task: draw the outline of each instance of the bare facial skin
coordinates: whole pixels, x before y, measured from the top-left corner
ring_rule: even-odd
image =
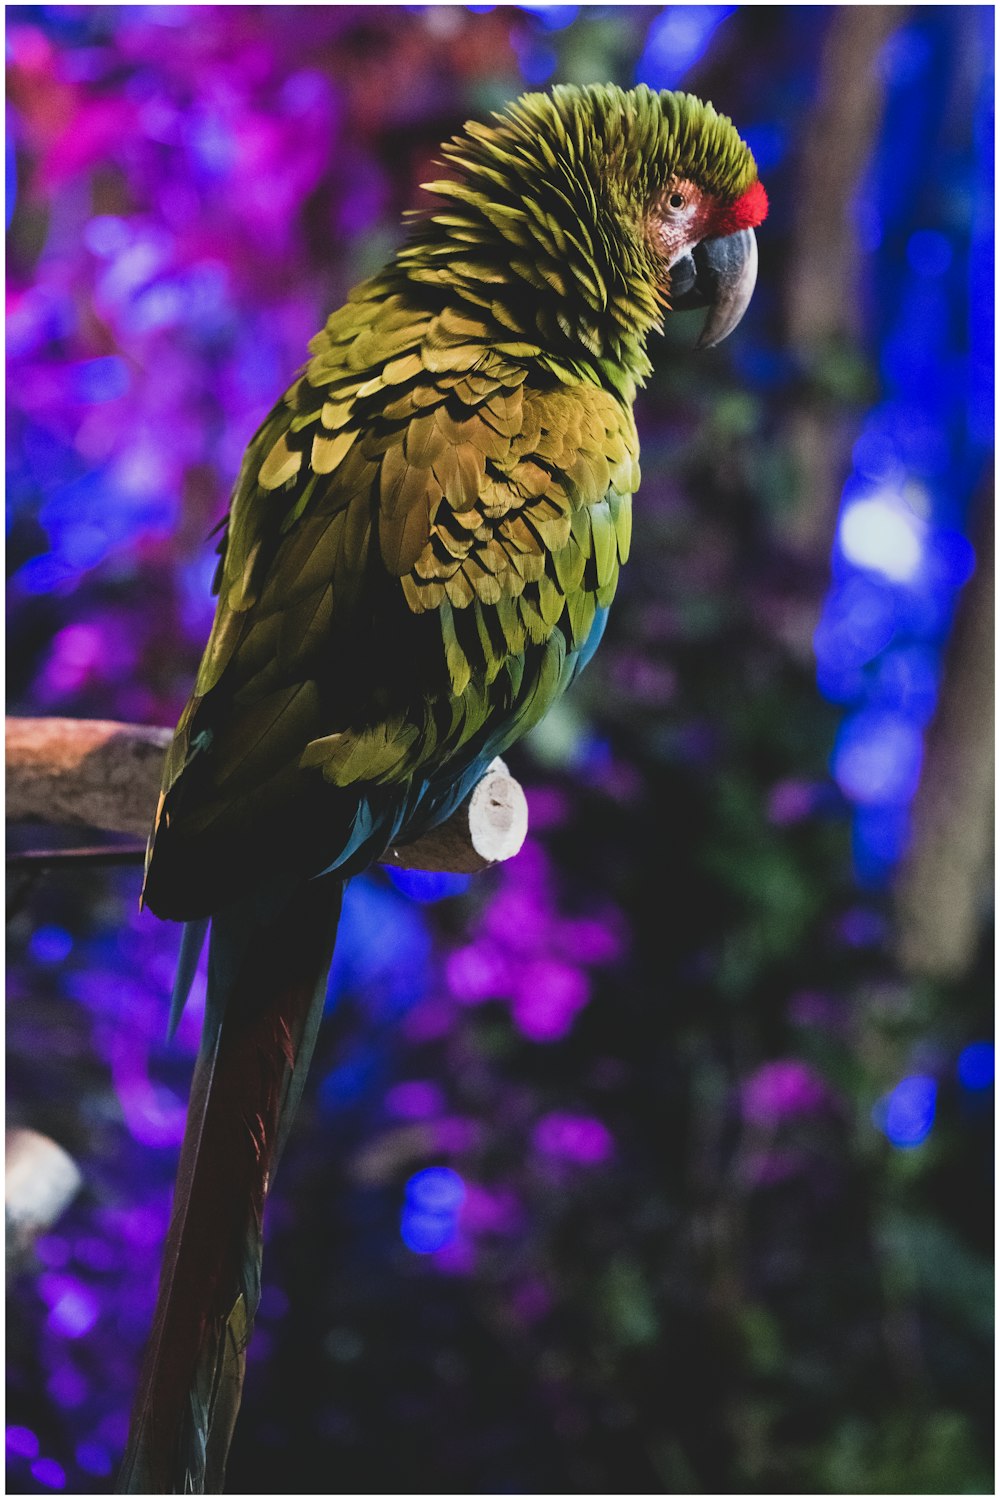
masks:
[[[654,204],[648,221],[647,232],[668,269],[712,232],[712,223],[717,207],[716,199],[688,179],[675,178],[670,180]]]

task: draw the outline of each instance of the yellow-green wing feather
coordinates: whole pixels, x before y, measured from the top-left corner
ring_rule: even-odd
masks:
[[[261,427],[248,448],[229,514],[213,630],[166,768],[161,809],[201,827],[236,815],[247,795],[286,795],[298,772],[319,772],[333,785],[401,783],[440,770],[498,714],[512,714],[512,739],[545,710],[568,653],[582,649],[599,607],[610,603],[628,547],[631,495],[638,482],[637,443],[629,402],[590,381],[564,385],[530,370],[537,349],[525,340],[500,339],[492,313],[463,304],[421,314],[377,280],[360,289],[313,341],[305,373]],[[316,685],[337,653],[363,653],[375,575],[399,591],[401,631],[425,614],[435,619],[441,674],[412,688],[406,702],[381,701],[374,666],[370,701],[330,706]],[[184,804],[177,795],[199,755],[210,765]],[[216,730],[210,706],[224,696],[226,709]],[[525,682],[525,652],[542,652]]]

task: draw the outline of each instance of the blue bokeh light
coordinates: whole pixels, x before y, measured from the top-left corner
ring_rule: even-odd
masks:
[[[958,1058],[957,1073],[962,1087],[971,1092],[980,1092],[993,1087],[995,1075],[995,1047],[993,1042],[983,1041],[970,1044],[963,1049]]]
[[[931,230],[920,230],[912,234],[907,245],[907,259],[913,270],[923,277],[935,278],[944,275],[950,267],[953,255],[951,243],[945,234]]]
[[[29,940],[29,949],[32,955],[38,962],[46,964],[60,964],[68,957],[74,946],[73,936],[64,929],[54,925],[47,925],[35,929]]]
[[[834,588],[826,600],[813,642],[819,668],[836,676],[848,669],[861,667],[878,655],[892,640],[896,628],[897,598],[892,589],[877,579],[855,574]],[[837,695],[827,693],[837,701],[844,701]]]
[[[872,413],[854,446],[852,454],[855,470],[862,478],[881,483],[891,483],[898,480],[902,472],[902,462],[899,447],[894,434],[877,419],[877,413]]]
[[[788,133],[779,123],[772,121],[763,121],[742,129],[742,134],[753,155],[762,178],[771,170],[780,165],[786,154],[789,142]]]
[[[872,666],[866,683],[872,702],[899,712],[916,724],[923,725],[928,721],[935,708],[940,674],[939,656],[929,647],[922,644],[899,645],[883,652]]]
[[[78,573],[71,565],[50,554],[43,554],[29,560],[16,574],[17,583],[24,593],[37,596],[71,590],[78,582]]]
[[[76,1446],[75,1455],[77,1464],[85,1473],[99,1477],[105,1477],[111,1474],[114,1465],[112,1456],[107,1447],[100,1443],[92,1441],[85,1441]]]
[[[430,1254],[444,1248],[454,1240],[457,1232],[457,1220],[448,1216],[427,1214],[406,1204],[402,1212],[400,1228],[401,1236],[408,1249],[417,1254]]]
[[[645,47],[636,69],[636,81],[655,89],[674,88],[681,82],[688,71],[705,53],[719,27],[734,10],[734,6],[712,5],[669,5],[654,18],[648,32]]]
[[[448,1246],[457,1237],[460,1211],[466,1195],[465,1184],[457,1172],[445,1167],[431,1167],[416,1173],[406,1184],[404,1205],[401,1217],[400,1231],[404,1242],[411,1251],[420,1254],[432,1253]]]
[[[411,1177],[406,1186],[406,1200],[415,1207],[428,1212],[439,1213],[457,1213],[465,1195],[465,1186],[459,1174],[448,1167],[431,1167],[423,1170]]]
[[[129,372],[124,360],[117,356],[109,355],[80,362],[73,370],[73,388],[76,398],[87,404],[99,404],[117,399],[128,391],[129,383]]]
[[[927,587],[950,601],[951,595],[968,581],[974,573],[976,564],[975,551],[968,539],[956,530],[938,529],[931,537],[927,552]]]
[[[396,891],[373,876],[362,876],[350,881],[344,896],[329,990],[331,1001],[347,990],[364,996],[369,1013],[387,1020],[404,1012],[426,992],[432,939],[417,908]]]
[[[559,60],[552,48],[533,42],[523,45],[517,37],[511,37],[521,75],[526,84],[538,87],[549,82],[556,70]]]
[[[512,37],[512,43],[523,79],[528,84],[536,87],[547,83],[555,73],[558,62],[557,55],[552,48],[533,41],[523,42],[519,37]]]
[[[17,198],[17,174],[16,151],[13,110],[8,107],[6,119],[5,166],[5,224],[8,229],[12,220]]]
[[[840,727],[832,759],[833,774],[842,791],[851,801],[866,806],[889,803],[906,803],[912,798],[918,784],[922,757],[922,736],[919,728],[903,713],[871,706],[851,715]]]
[[[968,270],[969,309],[969,375],[968,422],[970,439],[985,452],[993,446],[995,430],[995,228],[993,195],[994,177],[994,99],[992,70],[988,70],[983,80],[977,111],[974,134],[976,178]],[[994,48],[992,11],[985,7],[980,15],[984,31],[984,51],[991,57]]]
[[[437,872],[389,868],[387,872],[393,885],[405,895],[418,902],[427,904],[465,893],[471,882],[471,876],[444,872]]]
[[[375,1046],[368,1046],[356,1051],[351,1057],[334,1068],[323,1078],[318,1091],[320,1105],[324,1112],[334,1115],[347,1109],[353,1104],[377,1090],[377,1082],[385,1067],[383,1055]]]
[[[855,814],[853,829],[853,847],[856,870],[861,883],[868,886],[880,883],[902,857],[909,844],[911,833],[911,818],[908,806],[896,804],[876,804],[868,806],[859,806]]]
[[[521,4],[518,8],[533,15],[547,31],[563,30],[575,21],[579,12],[579,6],[575,4]]]
[[[912,1075],[901,1080],[894,1089],[877,1104],[873,1113],[873,1120],[893,1145],[900,1149],[909,1149],[920,1145],[930,1134],[935,1118],[938,1086],[935,1079],[927,1075]]]

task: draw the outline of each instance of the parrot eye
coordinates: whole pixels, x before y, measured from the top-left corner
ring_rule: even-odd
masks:
[[[686,201],[683,195],[678,192],[674,192],[669,196],[668,203],[671,208],[679,209],[684,207]]]

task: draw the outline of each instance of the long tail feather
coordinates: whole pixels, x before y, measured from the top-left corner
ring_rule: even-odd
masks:
[[[171,998],[167,1035],[168,1041],[173,1039],[194,981],[200,956],[209,927],[208,918],[186,923],[183,928],[177,966]]]
[[[213,918],[205,1026],[195,1072],[153,1327],[134,1410],[128,1448],[118,1484],[118,1493],[218,1493],[241,1396],[246,1351],[259,1298],[264,1203],[280,1150],[302,1090],[322,1012],[342,893],[341,882],[325,878],[298,889],[277,913],[263,918],[251,905],[240,905]]]

